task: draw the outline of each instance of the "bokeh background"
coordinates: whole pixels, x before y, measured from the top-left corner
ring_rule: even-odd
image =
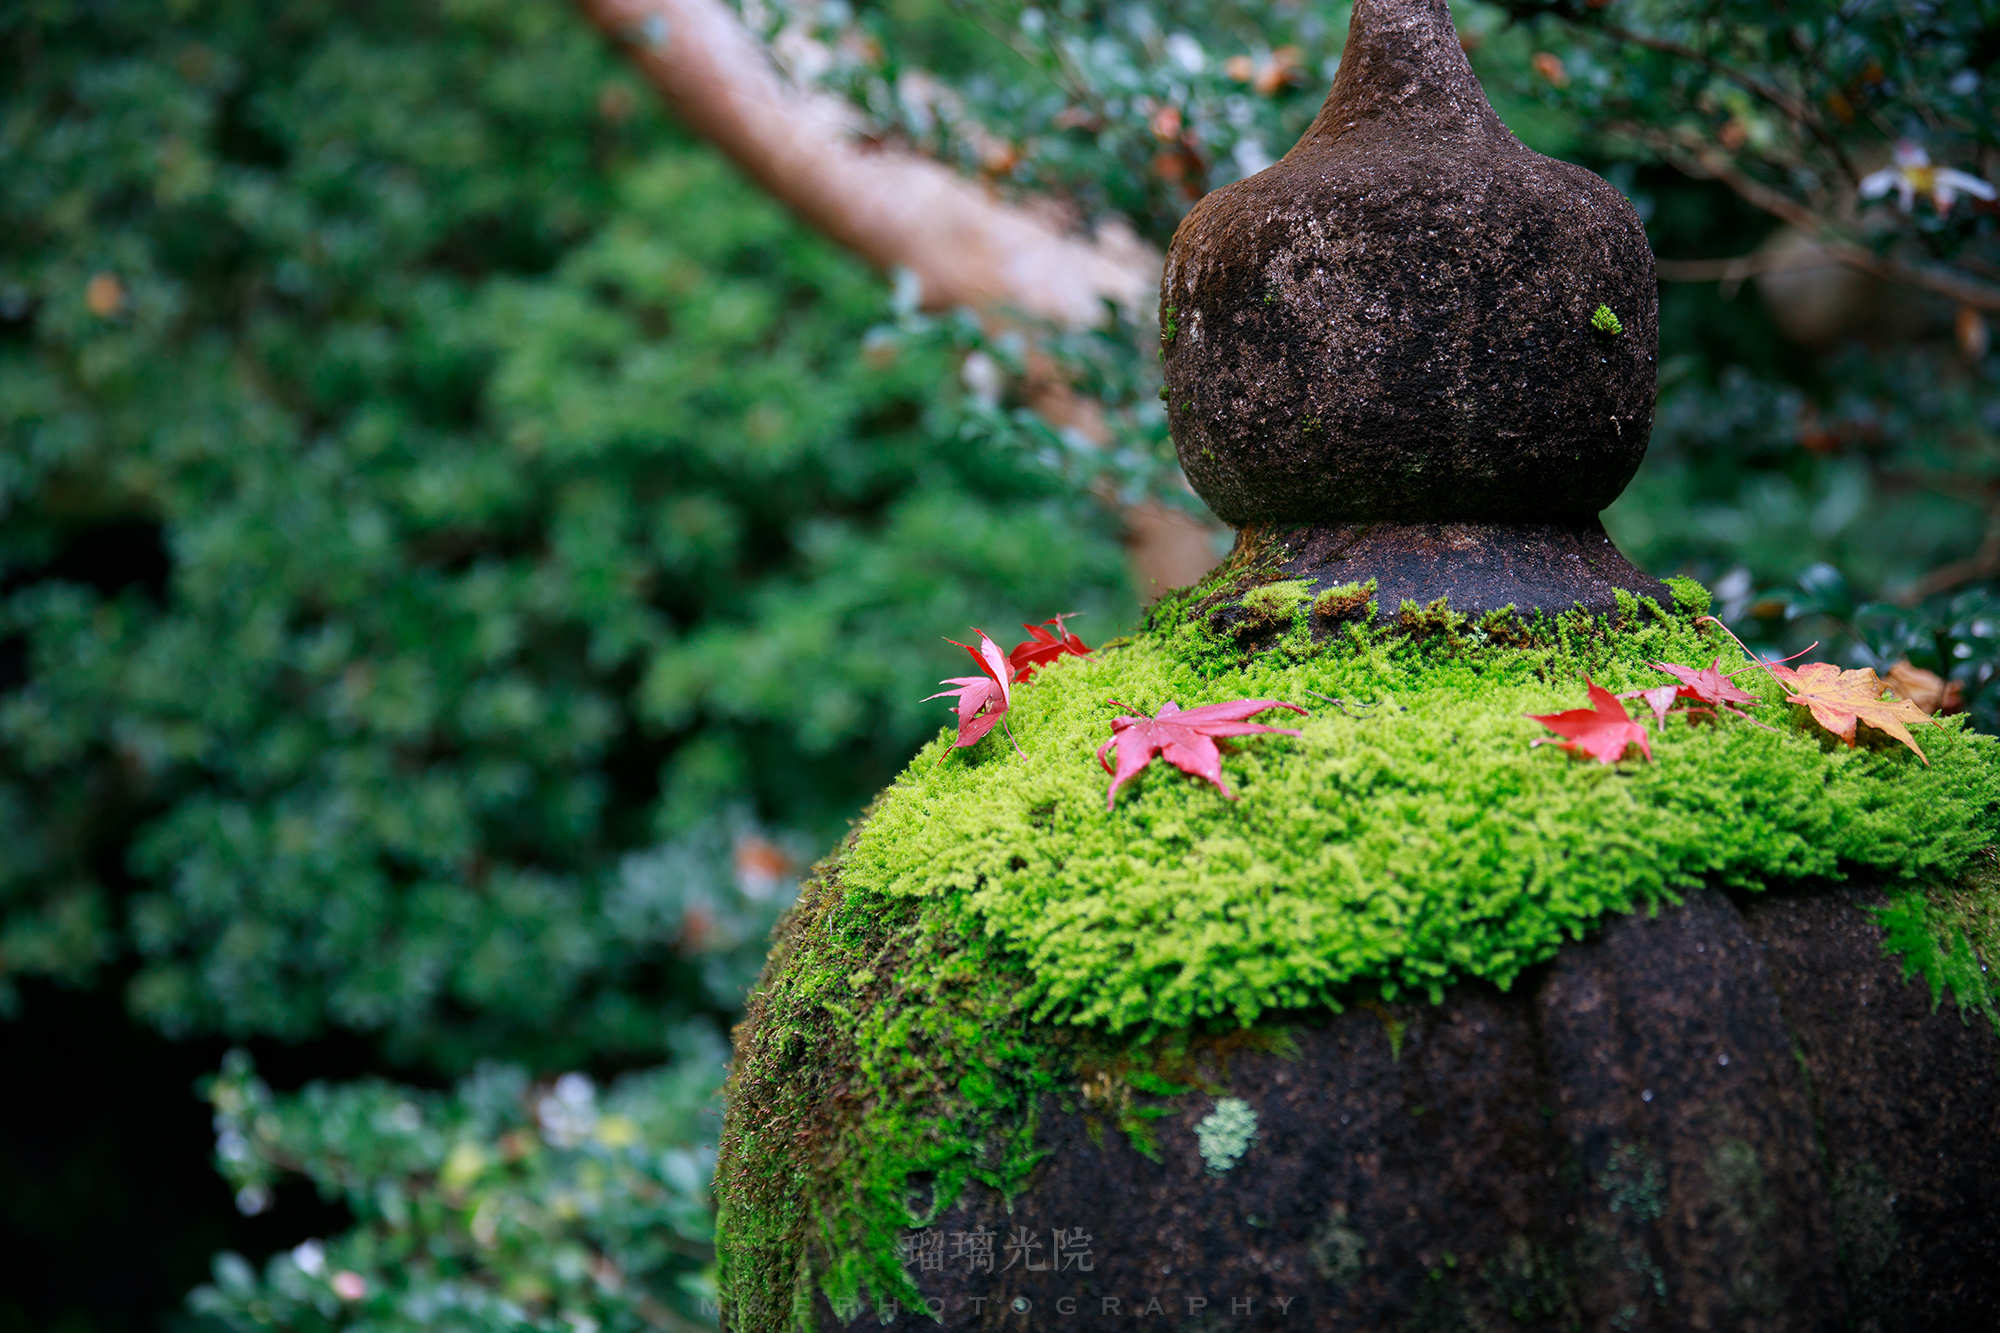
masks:
[[[674,1330],[714,1326],[706,1197],[727,1029],[798,876],[948,715],[922,698],[956,665],[943,637],[1071,612],[1093,643],[1130,623],[1151,588],[1128,533],[1135,508],[1201,509],[1178,483],[1162,421],[1151,313],[1110,310],[1094,330],[922,307],[920,284],[870,267],[797,220],[666,110],[621,43],[559,1],[21,0],[0,7],[0,1100],[0,1333],[276,1328]],[[2000,612],[2000,369],[1986,321],[2000,317],[2000,213],[1980,189],[1999,174],[2000,3],[1521,0],[1454,6],[1466,47],[1500,114],[1531,147],[1592,166],[1632,198],[1662,259],[1661,398],[1650,457],[1606,523],[1639,566],[1703,579],[1752,643],[1934,674],[1937,699],[1994,729]],[[1349,10],[1336,4],[836,0],[743,12],[807,80],[848,99],[872,143],[948,162],[1003,201],[1041,201],[1081,228],[1116,220],[1157,247],[1200,193],[1267,165],[1311,119],[1336,64]],[[1094,406],[1094,439],[1035,410],[1051,376]]]

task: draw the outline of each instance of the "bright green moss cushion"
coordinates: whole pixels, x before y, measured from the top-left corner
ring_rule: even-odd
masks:
[[[1112,1025],[1178,1025],[1220,1014],[1248,1024],[1266,1010],[1326,1003],[1355,980],[1378,981],[1386,997],[1479,976],[1504,985],[1609,910],[1625,910],[1710,879],[1732,886],[1842,873],[1843,864],[1908,876],[1953,877],[1989,839],[2000,797],[1995,741],[1967,732],[1959,719],[1919,730],[1929,764],[1893,743],[1850,750],[1791,713],[1774,682],[1754,669],[1735,679],[1765,699],[1760,727],[1733,717],[1696,725],[1674,717],[1653,741],[1653,757],[1608,767],[1530,743],[1551,733],[1525,715],[1584,706],[1584,673],[1616,692],[1673,683],[1648,662],[1743,664],[1733,642],[1649,604],[1635,603],[1625,626],[1609,634],[1582,620],[1556,627],[1541,647],[1480,646],[1476,633],[1389,635],[1351,625],[1315,646],[1301,629],[1245,665],[1218,667],[1205,625],[1163,609],[1155,631],[1045,670],[1019,688],[1008,720],[1020,754],[998,733],[971,750],[945,755],[942,737],[888,790],[863,830],[843,873],[854,889],[934,900],[969,932],[993,935],[1026,962],[1038,1016]],[[1094,754],[1117,714],[1175,701],[1183,708],[1250,696],[1308,706],[1310,719],[1275,712],[1261,720],[1301,728],[1301,737],[1259,736],[1231,742],[1223,775],[1236,800],[1158,760],[1105,811],[1107,779]]]

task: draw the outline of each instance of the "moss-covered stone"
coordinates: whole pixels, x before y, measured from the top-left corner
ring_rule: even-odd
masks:
[[[1138,635],[1045,669],[1017,690],[1009,720],[1021,754],[1000,738],[951,754],[944,734],[912,763],[810,884],[782,932],[740,1034],[719,1183],[724,1286],[732,1328],[806,1326],[816,1291],[833,1304],[915,1298],[897,1236],[938,1216],[972,1180],[1009,1194],[1036,1166],[1036,1114],[1048,1097],[1144,1148],[1150,1120],[1194,1088],[1220,1095],[1210,1056],[1240,1035],[1353,1004],[1442,995],[1474,978],[1503,986],[1611,913],[1644,908],[1706,883],[1749,889],[1869,870],[1906,888],[1888,909],[1915,967],[1964,1002],[1992,1009],[1975,950],[1992,946],[1993,883],[1977,876],[2000,809],[1995,743],[1952,722],[1925,730],[1928,767],[1900,747],[1845,748],[1821,735],[1755,671],[1736,679],[1764,697],[1759,726],[1672,723],[1654,742],[1654,762],[1601,767],[1529,743],[1545,732],[1524,715],[1577,705],[1586,675],[1617,691],[1661,683],[1648,661],[1742,664],[1732,643],[1695,623],[1707,594],[1675,585],[1673,609],[1624,598],[1618,619],[1464,620],[1444,606],[1404,607],[1395,628],[1324,616],[1319,600],[1269,578],[1251,550],[1199,587],[1161,603]],[[1106,777],[1093,755],[1117,712],[1246,697],[1280,698],[1312,709],[1299,737],[1246,737],[1225,754],[1224,776],[1237,801],[1158,762],[1105,807]],[[1214,623],[1220,605],[1266,620],[1246,640],[1240,619]]]

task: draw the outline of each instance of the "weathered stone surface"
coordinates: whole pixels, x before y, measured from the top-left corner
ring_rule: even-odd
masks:
[[[2000,1327],[2000,1148],[2000,1048],[1979,1018],[1968,1027],[1946,1006],[1934,1014],[1922,986],[1902,981],[1879,961],[1880,933],[1871,921],[1831,897],[1801,893],[1758,900],[1745,917],[1764,954],[1793,1040],[1823,1148],[1851,1327],[1862,1330],[1919,1330]]]
[[[1153,1163],[1081,1109],[1047,1105],[1038,1138],[1050,1156],[1013,1206],[977,1187],[939,1220],[941,1268],[914,1274],[948,1328],[1415,1330],[1955,1330],[1990,1327],[2000,1285],[2000,1041],[1983,1021],[1968,1026],[1883,957],[1865,889],[1743,898],[1702,891],[1656,917],[1621,917],[1503,993],[1476,984],[1457,987],[1443,1003],[1361,1007],[1295,1030],[1290,1054],[1218,1047],[1206,1072],[1220,1095],[1244,1098],[1260,1117],[1257,1141],[1227,1175],[1209,1175],[1197,1150],[1197,1125],[1213,1103],[1197,1094],[1159,1126],[1163,1161]],[[994,1272],[972,1271],[965,1235],[991,1232]],[[1074,1262],[1058,1269],[1055,1230],[1089,1233]],[[904,1311],[891,1327],[936,1327]],[[1040,1248],[1009,1247],[1025,1229]],[[820,1327],[841,1326],[822,1304]]]
[[[1617,590],[1651,598],[1664,607],[1674,605],[1666,587],[1629,564],[1594,517],[1565,523],[1359,522],[1315,525],[1273,538],[1285,553],[1275,563],[1282,576],[1310,580],[1316,592],[1374,580],[1379,619],[1394,620],[1403,601],[1425,606],[1442,597],[1456,613],[1474,616],[1511,606],[1523,616],[1538,610],[1555,616],[1579,605],[1596,616],[1615,612]]]
[[[1637,468],[1650,434],[1656,376],[1657,295],[1654,265],[1639,219],[1618,191],[1588,171],[1527,150],[1493,114],[1462,52],[1443,0],[1359,0],[1333,90],[1313,127],[1279,164],[1203,198],[1176,232],[1162,282],[1162,325],[1170,419],[1181,463],[1197,492],[1231,524],[1341,520],[1570,520],[1592,516],[1613,500]],[[1591,322],[1600,304],[1613,311],[1623,331],[1601,333]]]

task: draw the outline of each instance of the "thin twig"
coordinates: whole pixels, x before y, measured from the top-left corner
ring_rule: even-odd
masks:
[[[1992,517],[1978,548],[1972,556],[1940,566],[1922,576],[1896,594],[1894,600],[1905,606],[1912,605],[1928,597],[1964,584],[1989,578],[2000,573],[2000,513]]]
[[[1612,24],[1599,24],[1600,30],[1610,37],[1697,64],[1730,81],[1777,107],[1794,120],[1811,125],[1815,119],[1815,113],[1809,105],[1794,99],[1784,91],[1725,64],[1716,58],[1694,48],[1666,39],[1643,34]]]
[[[1310,690],[1300,690],[1304,694],[1332,705],[1338,709],[1352,720],[1366,720],[1348,711],[1348,707],[1341,699],[1326,696]],[[1379,706],[1379,701],[1375,703],[1357,703],[1353,706],[1366,710]]]
[[[1746,666],[1725,674],[1731,676],[1738,672],[1760,667],[1783,690],[1784,684],[1770,668],[1772,664],[1748,648],[1723,621],[1713,615],[1704,615],[1694,622],[1698,626],[1705,622],[1713,623],[1732,639],[1746,656],[1752,659]],[[1818,647],[1818,640],[1806,648],[1785,658],[1776,660],[1778,664],[1800,657]]]
[[[1831,235],[1825,223],[1807,205],[1749,176],[1711,150],[1684,145],[1660,131],[1630,122],[1616,122],[1606,128],[1649,146],[1684,174],[1723,183],[1747,202],[1806,233],[1830,259],[1883,279],[1933,292],[1978,309],[2000,310],[2000,289],[1927,266],[1878,255],[1863,246]]]

